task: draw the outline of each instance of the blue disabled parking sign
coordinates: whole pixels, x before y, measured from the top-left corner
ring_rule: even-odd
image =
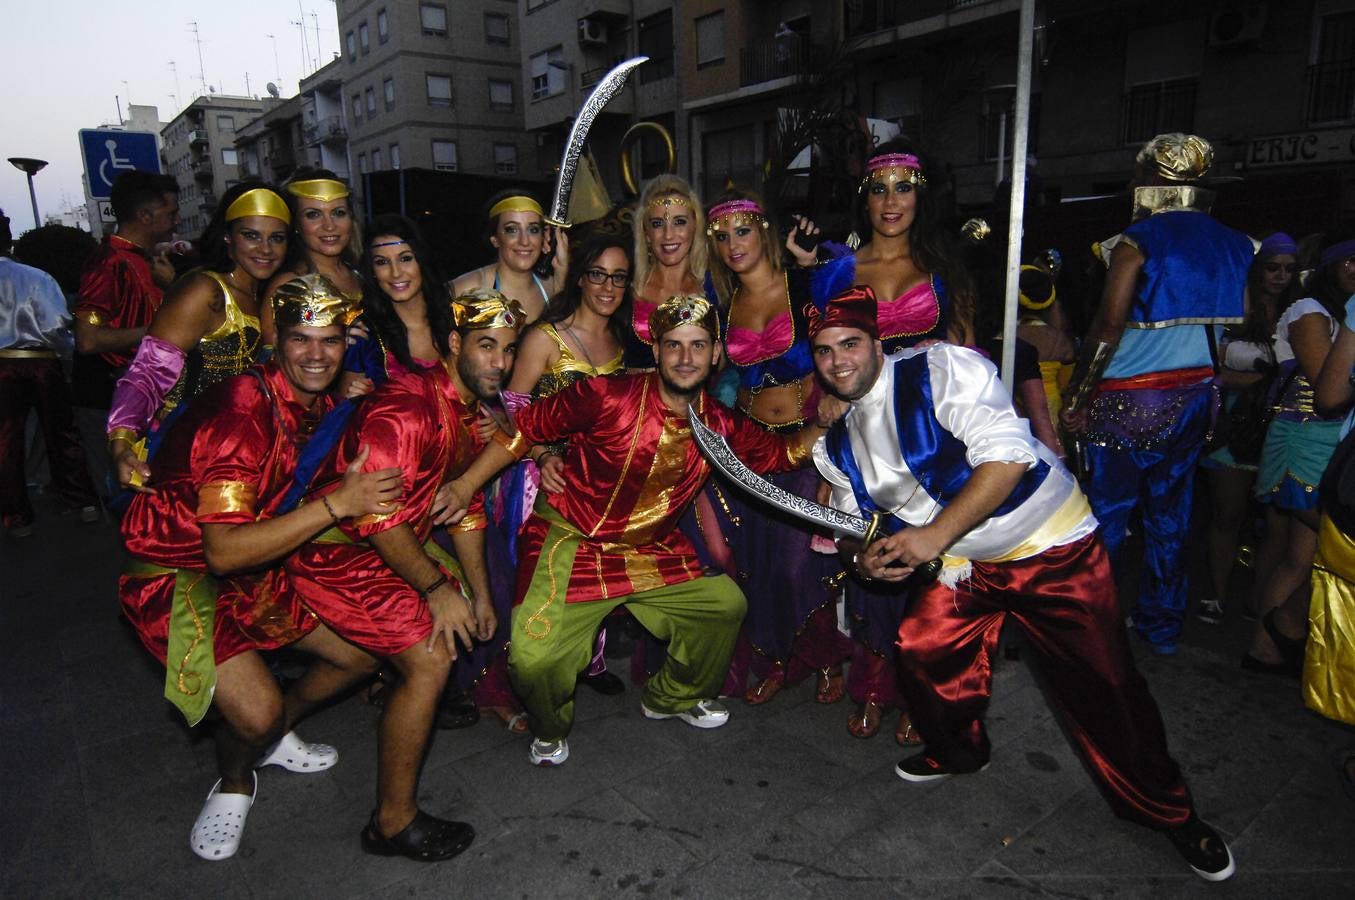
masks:
[[[133,132],[111,129],[81,129],[79,135],[90,197],[96,200],[108,200],[113,183],[123,171],[135,169],[159,173],[161,168],[156,135],[146,132]]]

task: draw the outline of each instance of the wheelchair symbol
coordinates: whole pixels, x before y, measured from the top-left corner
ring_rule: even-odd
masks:
[[[108,152],[108,158],[101,161],[98,168],[98,174],[102,181],[111,188],[119,170],[135,170],[134,166],[129,158],[117,156],[117,140],[110,139],[103,142]],[[114,172],[110,178],[109,170]]]

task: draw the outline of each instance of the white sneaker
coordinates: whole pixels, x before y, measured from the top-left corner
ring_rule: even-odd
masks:
[[[641,703],[643,715],[648,719],[659,720],[677,718],[697,728],[710,729],[721,727],[728,722],[730,714],[727,706],[716,699],[698,701],[694,706],[685,711],[677,713],[663,713],[655,711]]]
[[[264,755],[256,765],[256,769],[272,765],[279,766],[290,772],[301,773],[319,772],[332,767],[338,762],[338,754],[336,748],[326,744],[305,742],[294,732],[289,732]]]
[[[1223,605],[1220,601],[1213,599],[1207,599],[1201,601],[1195,613],[1196,619],[1207,624],[1216,625],[1223,621]]]
[[[560,766],[569,758],[569,750],[567,739],[563,738],[557,741],[545,741],[538,739],[533,740],[529,749],[529,760],[533,765],[542,766]]]

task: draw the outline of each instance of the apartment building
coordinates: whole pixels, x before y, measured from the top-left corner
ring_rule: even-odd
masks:
[[[180,233],[197,238],[205,228],[222,193],[242,178],[239,155],[235,142],[237,128],[257,118],[264,108],[264,102],[255,98],[217,94],[209,94],[195,99],[161,129],[162,144],[161,155],[164,172],[175,177],[180,187],[179,203],[183,222]]]

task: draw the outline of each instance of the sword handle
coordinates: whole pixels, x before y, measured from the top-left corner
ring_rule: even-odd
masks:
[[[937,558],[914,567],[914,573],[906,580],[926,584],[935,580],[941,571],[943,564],[941,559]],[[868,546],[879,537],[879,533],[882,520],[882,515],[878,511],[872,513],[870,522],[863,539],[863,548]]]

